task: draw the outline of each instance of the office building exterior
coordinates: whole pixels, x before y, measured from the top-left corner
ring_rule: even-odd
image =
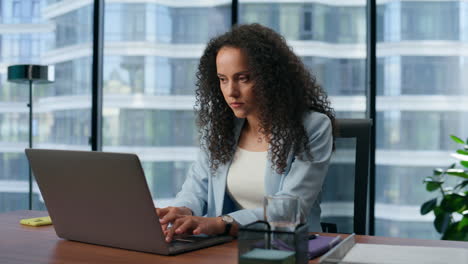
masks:
[[[425,189],[421,179],[431,174],[433,166],[448,166],[451,162],[447,153],[455,147],[449,141],[448,134],[468,136],[468,123],[463,118],[468,110],[466,105],[468,90],[468,4],[464,1],[403,1],[381,0],[378,4],[377,82],[376,235],[437,238],[431,223],[432,216],[419,216],[419,206],[431,196]],[[136,152],[142,161],[150,188],[156,201],[163,204],[173,197],[184,180],[186,171],[196,155],[198,138],[193,111],[196,67],[205,44],[211,37],[228,30],[231,25],[231,1],[110,0],[105,2],[104,67],[103,151]],[[34,146],[39,147],[89,150],[91,93],[92,33],[92,1],[1,0],[0,43],[0,211],[27,208],[27,163],[22,153],[28,142],[27,89],[6,82],[6,65],[18,63],[36,63],[56,65],[56,83],[35,88]],[[239,5],[239,23],[261,23],[281,33],[329,94],[338,117],[361,118],[366,116],[366,0],[329,0],[285,1],[240,0]],[[352,194],[349,188],[353,181],[347,173],[354,165],[338,157],[330,168],[329,187],[336,189],[336,197],[324,197],[324,215],[343,226],[348,226],[352,212]],[[44,209],[39,193],[35,187],[34,208]]]

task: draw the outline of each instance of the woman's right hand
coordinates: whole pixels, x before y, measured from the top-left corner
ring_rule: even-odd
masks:
[[[168,224],[173,223],[176,219],[182,215],[193,215],[192,210],[186,207],[173,207],[169,206],[171,207],[160,208],[156,208],[156,212],[164,232],[166,233]]]

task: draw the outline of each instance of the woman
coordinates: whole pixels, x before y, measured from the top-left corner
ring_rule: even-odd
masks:
[[[334,113],[325,93],[310,74],[301,61],[290,49],[283,38],[272,30],[258,24],[238,26],[209,42],[200,60],[197,75],[196,105],[201,136],[201,148],[198,158],[191,168],[186,180],[176,198],[174,206],[156,209],[166,234],[166,241],[170,242],[174,234],[193,233],[237,235],[238,227],[263,218],[262,202],[264,195],[282,194],[300,197],[302,215],[308,218],[309,229],[315,231],[320,230],[320,193],[334,144]],[[172,228],[166,229],[168,223],[172,223]]]

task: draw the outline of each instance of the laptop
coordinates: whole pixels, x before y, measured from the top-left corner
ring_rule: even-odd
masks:
[[[176,239],[170,243],[165,242],[165,237],[161,227],[139,158],[135,154],[37,149],[25,149],[26,154],[44,200],[58,237],[74,241],[145,252],[167,255],[173,255],[233,240],[230,236],[190,236],[183,239]]]

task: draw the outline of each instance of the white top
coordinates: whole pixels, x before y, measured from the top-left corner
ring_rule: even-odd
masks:
[[[267,159],[267,151],[259,152],[248,151],[238,147],[229,169],[227,177],[227,188],[233,199],[241,206],[245,209],[263,208],[263,199],[265,195],[265,186],[264,181]]]

